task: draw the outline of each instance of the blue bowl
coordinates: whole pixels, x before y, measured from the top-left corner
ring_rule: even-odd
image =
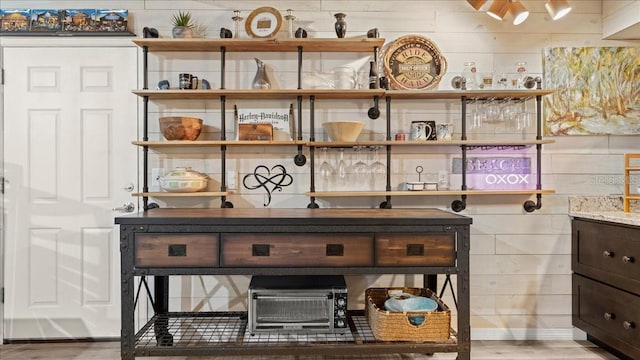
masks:
[[[422,311],[433,311],[437,310],[438,306],[437,302],[430,298],[403,293],[398,295],[393,295],[385,301],[385,309],[389,311],[405,312]]]

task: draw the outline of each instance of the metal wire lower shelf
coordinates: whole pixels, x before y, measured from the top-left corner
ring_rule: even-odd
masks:
[[[422,343],[406,342],[382,342],[375,339],[362,310],[349,311],[349,329],[343,334],[288,333],[274,332],[251,334],[247,328],[247,312],[175,312],[155,316],[146,323],[136,335],[135,356],[213,355],[217,354],[232,355],[271,355],[334,354],[390,353],[421,353],[458,352],[457,335],[452,328],[450,337],[447,341]]]

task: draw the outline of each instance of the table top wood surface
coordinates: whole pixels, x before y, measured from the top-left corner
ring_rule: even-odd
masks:
[[[199,209],[183,208],[159,208],[133,214],[116,217],[115,223],[124,225],[147,224],[155,224],[232,225],[245,224],[276,225],[280,224],[287,225],[417,225],[467,225],[472,223],[472,218],[442,210],[421,208],[417,209],[365,209],[329,208],[310,209],[304,208],[299,209],[269,208],[213,208]]]

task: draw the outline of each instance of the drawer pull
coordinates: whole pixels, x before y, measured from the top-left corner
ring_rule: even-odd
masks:
[[[269,244],[252,244],[252,256],[270,256],[270,248]]]
[[[607,320],[611,320],[615,319],[615,314],[610,313],[606,312],[605,314],[604,312],[604,319]]]
[[[406,249],[406,255],[409,256],[424,256],[424,244],[407,244]]]
[[[603,256],[606,257],[613,257],[614,255],[614,253],[606,250],[603,252]]]
[[[623,263],[632,263],[634,262],[634,258],[629,256],[623,256],[622,259]]]
[[[344,256],[344,245],[342,244],[327,244],[326,247],[326,256]]]
[[[187,245],[185,244],[171,244],[173,245],[168,245],[168,256],[171,257],[182,257],[187,256]]]
[[[628,321],[624,321],[623,324],[624,329],[629,330],[634,329],[635,327],[635,323],[633,322]]]

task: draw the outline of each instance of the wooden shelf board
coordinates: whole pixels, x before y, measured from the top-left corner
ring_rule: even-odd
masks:
[[[224,97],[229,100],[271,100],[294,99],[298,97],[307,98],[314,97],[318,99],[346,100],[357,99],[372,99],[376,96],[382,97],[384,94],[384,90],[374,89],[345,89],[280,89],[262,90],[240,89],[180,90],[181,89],[158,90],[146,90],[143,89],[131,91],[138,96],[147,96],[151,99],[156,100],[218,100]]]
[[[421,91],[410,91],[375,89],[277,89],[263,90],[241,89],[212,89],[204,90],[200,89],[190,90],[173,89],[165,90],[138,89],[131,92],[139,96],[147,96],[151,99],[158,100],[184,99],[189,100],[204,100],[225,98],[230,100],[291,99],[299,96],[305,98],[315,97],[317,99],[346,100],[355,99],[369,99],[376,96],[383,97],[389,97],[393,99],[440,100],[460,100],[464,95],[468,98],[486,98],[490,97],[503,98],[520,98],[551,94],[554,90],[521,90],[471,91],[449,90]]]
[[[460,190],[416,191],[410,191],[357,191],[315,192],[307,192],[306,195],[316,197],[362,197],[385,196],[442,196],[475,195],[523,195],[546,194],[554,194],[556,190],[468,190],[464,191]]]
[[[286,146],[305,145],[306,141],[271,141],[255,140],[255,141],[215,140],[192,141],[178,140],[169,141],[163,140],[158,141],[132,141],[132,145],[155,147],[215,147],[223,145],[232,146]]]
[[[382,141],[367,141],[345,142],[322,141],[320,142],[309,142],[305,145],[315,147],[347,147],[370,146],[382,146],[386,145],[397,146],[459,146],[463,145],[472,146],[527,146],[539,144],[547,144],[554,143],[556,140],[533,140],[529,141],[523,140],[514,141],[504,140],[458,140],[446,141],[442,140],[426,141]]]
[[[184,193],[176,192],[152,192],[132,193],[132,196],[137,197],[141,197],[145,196],[150,197],[216,197],[225,196],[229,195],[229,192],[212,192],[206,191],[208,192],[182,192]]]
[[[548,89],[526,89],[524,90],[428,90],[424,91],[418,90],[389,90],[385,92],[385,96],[395,99],[430,99],[434,100],[439,99],[460,99],[465,95],[467,99],[504,98],[526,98],[551,94],[555,91]]]
[[[640,167],[636,166],[628,166],[630,167],[625,167],[625,171],[640,171]]]
[[[283,141],[269,141],[257,140],[253,141],[219,140],[197,140],[193,141],[179,140],[161,140],[157,141],[132,141],[132,145],[155,147],[211,147],[224,145],[231,146],[294,146],[299,145],[318,148],[329,147],[361,147],[384,146],[388,145],[395,146],[459,146],[463,145],[472,146],[529,146],[539,144],[547,144],[554,143],[554,140],[513,141],[503,141],[499,140],[493,141],[470,140],[464,141],[459,140],[447,141],[369,141],[344,142],[322,141],[311,142],[303,140]]]
[[[381,48],[385,42],[385,38],[362,38],[347,38],[339,39],[325,38],[289,39],[266,38],[262,39],[184,39],[144,38],[134,39],[133,42],[140,47],[147,47],[149,51],[156,52],[160,51],[207,52],[219,52],[223,48],[230,52],[297,52],[300,47],[306,52],[372,52],[375,47]]]

